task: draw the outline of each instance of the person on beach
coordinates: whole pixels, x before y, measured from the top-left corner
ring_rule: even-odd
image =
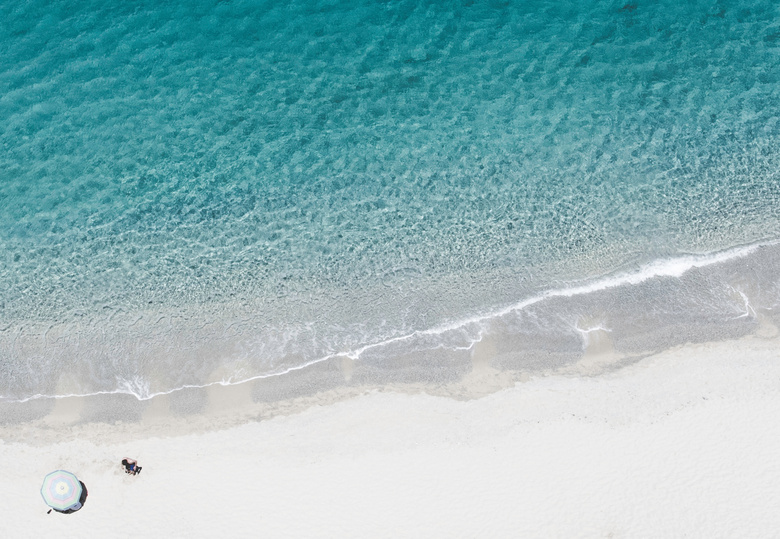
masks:
[[[124,458],[121,463],[125,469],[125,473],[133,475],[136,475],[141,472],[142,468],[137,465],[137,461],[133,459],[128,458]]]

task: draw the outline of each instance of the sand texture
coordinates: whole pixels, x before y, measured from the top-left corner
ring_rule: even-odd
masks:
[[[73,427],[61,426],[42,434],[42,426],[17,426],[26,441],[0,444],[3,517],[0,521],[0,537],[218,537],[771,537],[780,527],[780,348],[776,340],[754,336],[735,341],[684,346],[648,358],[624,368],[594,376],[565,374],[539,377],[473,400],[375,390],[367,394],[311,407],[302,412],[220,429],[178,435],[174,424],[168,436],[143,434],[149,417],[132,426],[117,427],[118,436],[105,436],[107,425],[82,424],[77,439],[67,436]],[[72,515],[48,514],[38,491],[43,475],[56,467],[71,470],[89,487],[89,497],[82,511]],[[145,470],[137,478],[124,475],[117,464],[124,455],[137,458]],[[67,442],[51,443],[51,432],[62,432]]]

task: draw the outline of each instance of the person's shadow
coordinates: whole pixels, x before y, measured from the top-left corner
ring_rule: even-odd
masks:
[[[86,499],[88,495],[88,491],[84,483],[79,480],[82,488],[82,492],[78,502],[82,505],[77,509],[69,509],[64,511],[60,511],[55,509],[55,511],[65,514],[70,514],[75,512],[79,510],[84,506]]]

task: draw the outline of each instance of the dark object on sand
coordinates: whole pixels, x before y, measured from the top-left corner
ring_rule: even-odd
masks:
[[[80,510],[86,499],[88,493],[85,484],[77,479],[75,475],[69,472],[62,470],[57,470],[45,476],[41,490],[42,497],[49,507],[58,512],[68,514]]]
[[[125,473],[136,475],[140,473],[142,469],[137,463],[134,459],[124,458],[121,463],[125,469]]]

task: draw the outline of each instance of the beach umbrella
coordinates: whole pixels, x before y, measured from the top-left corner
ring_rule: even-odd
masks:
[[[79,502],[80,497],[82,493],[82,487],[80,482],[75,475],[69,472],[61,470],[57,470],[48,474],[44,479],[41,489],[41,493],[46,504],[57,511],[64,511]]]

